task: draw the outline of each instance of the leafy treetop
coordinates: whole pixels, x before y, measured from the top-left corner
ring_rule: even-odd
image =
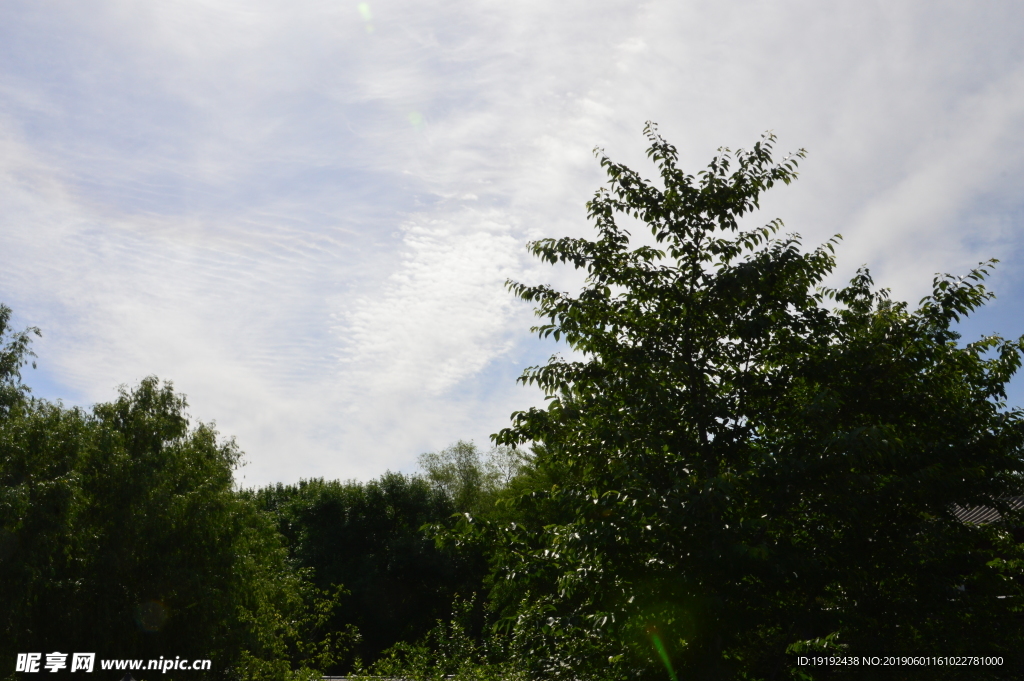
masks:
[[[702,678],[763,677],[791,668],[793,651],[845,646],[852,652],[1013,651],[1020,642],[1021,553],[1004,526],[966,526],[954,514],[959,506],[987,504],[1009,513],[1006,497],[1022,491],[1023,412],[1006,407],[1004,385],[1019,367],[1024,342],[992,336],[961,346],[952,325],[991,298],[981,283],[993,261],[960,278],[941,276],[915,310],[874,288],[866,268],[841,290],[821,285],[833,269],[837,237],[808,253],[778,222],[741,230],[741,219],[759,207],[762,192],[793,180],[804,151],[773,161],[774,136],[768,134],[749,151],[721,149],[706,169],[692,176],[677,167],[678,153],[650,123],[645,131],[661,186],[600,154],[609,181],[587,205],[597,238],[542,239],[528,245],[534,255],[551,264],[567,263],[588,273],[584,287],[576,296],[546,286],[508,282],[513,294],[536,305],[538,335],[563,339],[580,357],[527,369],[520,380],[543,388],[548,405],[514,413],[511,426],[494,436],[500,445],[540,444],[537,465],[564,471],[557,485],[535,490],[520,501],[550,523],[511,524],[495,542],[495,591],[507,625],[531,653],[536,674],[664,679],[667,664]],[[620,217],[639,219],[650,229],[657,245],[635,245]]]

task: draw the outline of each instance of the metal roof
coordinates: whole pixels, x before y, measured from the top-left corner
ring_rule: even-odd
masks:
[[[962,522],[980,525],[989,524],[997,521],[1001,519],[1001,515],[999,511],[991,507],[984,506],[964,507],[954,507],[954,515]],[[1018,510],[1024,508],[1024,496],[1015,496],[1006,499],[1011,510]]]

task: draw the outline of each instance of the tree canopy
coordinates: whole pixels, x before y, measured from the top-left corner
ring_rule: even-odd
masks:
[[[354,643],[353,631],[326,632],[321,629],[337,602],[337,595],[316,589],[301,571],[293,569],[271,518],[234,490],[232,472],[241,455],[233,441],[221,441],[210,424],[191,425],[183,397],[152,377],[133,389],[123,388],[116,400],[85,410],[39,400],[20,399],[0,422],[0,654],[9,661],[22,651],[91,651],[101,658],[156,658],[167,654],[214,660],[209,676],[257,679],[311,678]]]
[[[875,288],[865,268],[843,289],[826,288],[839,237],[810,252],[776,220],[750,229],[747,225],[765,190],[795,180],[802,151],[775,161],[771,134],[746,151],[721,149],[706,169],[692,176],[678,167],[678,152],[650,124],[645,131],[659,178],[654,182],[600,154],[609,181],[587,205],[597,237],[544,239],[529,244],[533,254],[549,264],[570,264],[588,275],[578,294],[509,281],[511,292],[536,306],[539,336],[564,340],[575,354],[527,370],[520,380],[544,390],[547,406],[514,413],[512,425],[495,436],[498,444],[520,447],[539,442],[543,466],[561,471],[558,484],[533,490],[521,504],[547,510],[548,523],[514,523],[503,528],[492,559],[502,615],[535,674],[555,678],[775,678],[793,672],[793,653],[832,650],[860,654],[1005,654],[1012,658],[1021,643],[1022,554],[1006,524],[973,527],[956,519],[956,508],[982,504],[1003,510],[1007,523],[1018,522],[1006,499],[1022,492],[1023,411],[1006,406],[1005,384],[1019,367],[1024,342],[991,336],[963,345],[953,326],[992,296],[981,283],[992,263],[984,263],[964,277],[938,276],[929,295],[914,308]],[[643,223],[654,238],[643,244],[628,231],[624,217]],[[929,677],[958,672],[930,669]]]
[[[426,524],[447,522],[456,510],[451,498],[422,478],[390,472],[370,482],[307,480],[295,485],[277,485],[256,490],[252,495],[258,506],[272,512],[294,563],[313,571],[315,584],[326,590],[342,584],[347,592],[328,624],[333,628],[357,627],[361,637],[354,651],[367,663],[375,659],[382,651],[400,641],[413,641],[425,635],[437,619],[449,617],[453,597],[458,591],[477,590],[487,565],[478,552],[458,555],[438,549],[421,528]],[[351,660],[340,660],[338,665],[322,670],[331,673],[347,673]]]
[[[361,636],[356,651],[363,662],[369,665],[393,645],[414,642],[426,637],[437,622],[451,619],[454,607],[467,606],[461,623],[470,637],[479,637],[483,625],[482,596],[488,567],[483,546],[466,547],[461,551],[435,543],[426,530],[442,531],[453,524],[453,518],[469,512],[478,517],[506,517],[496,506],[497,499],[525,465],[522,457],[507,448],[495,448],[484,456],[474,443],[460,440],[441,450],[422,454],[419,459],[423,474],[406,475],[390,472],[368,482],[313,479],[290,485],[277,484],[248,493],[260,507],[273,514],[294,563],[314,571],[314,582],[324,590],[341,583],[348,593],[329,623],[332,627],[357,626]],[[352,669],[346,660],[324,672],[347,673]]]

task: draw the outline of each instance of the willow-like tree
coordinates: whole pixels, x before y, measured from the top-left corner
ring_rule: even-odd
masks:
[[[645,131],[659,178],[653,182],[601,155],[609,180],[588,205],[597,238],[542,239],[529,245],[534,255],[551,264],[568,264],[588,274],[578,295],[510,281],[514,294],[536,305],[538,335],[564,340],[576,355],[526,370],[520,381],[542,387],[548,405],[513,414],[513,425],[495,437],[502,446],[540,443],[544,466],[562,471],[560,485],[537,491],[521,503],[545,507],[555,524],[506,527],[495,556],[495,589],[521,661],[539,676],[575,678],[786,678],[795,673],[795,652],[834,651],[855,654],[1003,654],[1008,664],[1021,648],[1021,552],[1012,537],[1007,497],[1022,493],[1023,412],[1006,406],[1005,385],[1020,365],[1023,341],[990,336],[964,345],[952,326],[992,297],[981,284],[990,263],[961,278],[936,277],[931,295],[914,308],[874,288],[866,269],[842,289],[821,286],[833,269],[836,238],[809,253],[777,220],[750,230],[741,225],[767,189],[793,181],[802,151],[775,162],[771,134],[748,151],[721,149],[706,170],[691,176],[677,166],[677,150],[650,125]],[[1005,511],[1007,523],[975,526],[957,520],[957,507],[988,505]],[[624,225],[623,215],[647,225],[654,239],[639,246]],[[929,667],[931,679],[962,672]],[[900,679],[924,671],[901,667]]]

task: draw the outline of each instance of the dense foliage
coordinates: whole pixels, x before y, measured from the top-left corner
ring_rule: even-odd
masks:
[[[233,488],[233,471],[242,456],[233,441],[223,441],[209,424],[190,425],[184,398],[151,377],[132,390],[123,387],[117,400],[85,410],[33,399],[20,374],[31,354],[30,339],[38,330],[11,331],[9,308],[0,308],[0,659],[11,661],[19,651],[96,651],[98,658],[153,659],[170,654],[190,659],[213,658],[213,677],[283,679],[346,672],[361,659],[370,664],[392,645],[424,639],[438,621],[449,619],[456,599],[475,604],[464,618],[478,639],[483,624],[479,593],[488,567],[481,549],[458,552],[438,547],[424,528],[450,526],[456,512],[488,513],[501,486],[516,472],[516,457],[500,450],[485,461],[472,443],[461,442],[421,457],[424,476],[389,473],[367,483],[312,480],[248,491]]]
[[[254,494],[259,506],[273,511],[295,563],[313,569],[317,585],[325,589],[343,584],[348,593],[330,621],[332,628],[357,627],[362,637],[355,651],[366,662],[375,659],[383,650],[400,641],[414,641],[424,636],[437,620],[449,618],[454,595],[478,590],[487,565],[480,553],[457,554],[438,549],[422,530],[423,525],[447,522],[456,509],[449,496],[422,478],[390,473],[368,483],[313,480],[261,489]],[[324,670],[336,673],[348,671],[348,666],[342,665]]]
[[[602,156],[610,183],[588,204],[597,239],[544,239],[530,245],[536,257],[586,270],[586,285],[578,295],[514,282],[509,287],[547,321],[534,331],[565,340],[577,356],[527,370],[521,381],[542,387],[549,404],[513,415],[513,425],[496,436],[500,444],[544,443],[544,465],[562,471],[562,481],[523,500],[527,507],[546,509],[552,524],[511,525],[490,540],[506,628],[528,643],[523,663],[539,676],[558,678],[778,678],[793,671],[793,653],[834,650],[860,654],[1018,654],[1022,641],[1022,551],[1004,525],[966,526],[953,515],[958,506],[987,505],[1007,511],[1006,498],[1022,491],[1022,411],[1005,406],[1004,386],[1020,365],[1023,342],[990,337],[962,346],[951,326],[991,297],[980,284],[986,265],[961,278],[940,277],[916,310],[873,288],[866,270],[840,291],[821,287],[832,270],[834,241],[805,253],[795,236],[778,236],[781,223],[741,230],[765,190],[795,178],[799,154],[774,162],[770,135],[748,151],[723,151],[696,177],[677,168],[677,150],[648,127],[649,155],[659,169],[657,184]],[[654,240],[638,244],[623,225],[623,215],[646,224]]]
[[[458,549],[435,542],[431,535],[450,527],[461,513],[480,518],[504,517],[496,503],[513,481],[521,477],[526,461],[508,448],[496,448],[484,456],[472,442],[459,441],[440,451],[420,455],[421,475],[385,474],[369,482],[305,480],[295,485],[274,485],[246,494],[275,517],[293,562],[315,574],[315,583],[324,590],[343,584],[347,594],[329,623],[332,628],[356,627],[362,637],[355,650],[360,661],[369,665],[394,645],[423,640],[439,622],[450,621],[457,603],[472,603],[459,620],[465,635],[479,642],[483,628],[484,580],[488,572],[486,547],[478,545]],[[337,674],[350,672],[348,659],[324,671]]]
[[[220,441],[210,425],[189,426],[184,399],[151,377],[132,390],[123,389],[117,400],[86,410],[26,398],[15,373],[28,349],[23,334],[7,334],[3,351],[16,357],[5,365],[2,380],[11,396],[0,419],[0,659],[11,664],[18,652],[96,652],[98,658],[158,658],[166,655],[213,659],[212,676],[279,679],[314,676],[353,643],[351,630],[329,633],[322,627],[336,605],[336,595],[319,591],[292,568],[271,519],[233,490],[232,470],[241,455],[233,442]]]

